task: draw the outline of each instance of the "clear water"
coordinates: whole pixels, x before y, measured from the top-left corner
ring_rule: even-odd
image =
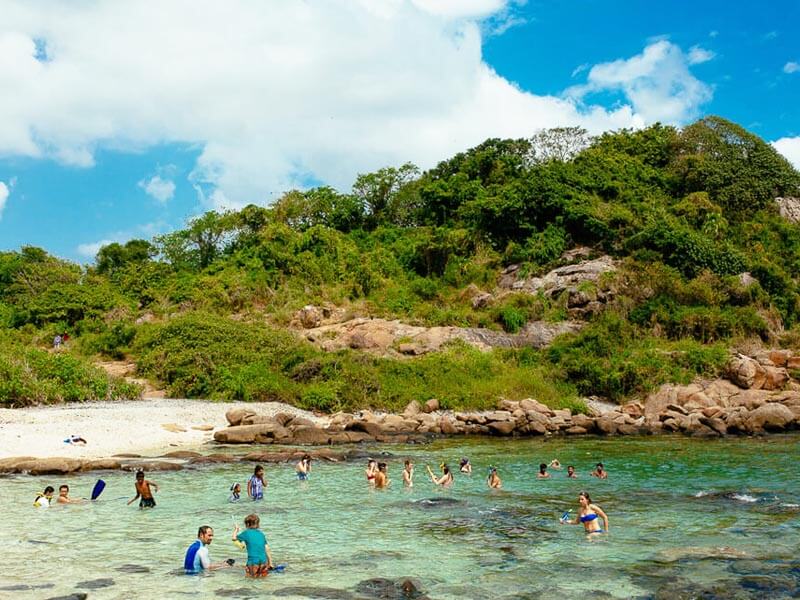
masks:
[[[269,487],[264,503],[227,504],[229,484],[246,480],[252,465],[234,464],[150,475],[161,487],[157,508],[143,511],[124,503],[134,494],[132,473],[103,473],[108,485],[100,501],[88,505],[36,509],[31,505],[36,491],[67,481],[75,496],[88,495],[98,474],[60,478],[16,476],[0,479],[1,540],[0,597],[45,598],[79,591],[88,580],[111,579],[114,585],[89,591],[90,598],[252,597],[275,594],[288,598],[327,597],[362,598],[354,591],[359,582],[376,577],[414,577],[430,598],[585,598],[678,597],[679,590],[718,587],[736,595],[719,597],[789,597],[800,592],[798,465],[800,461],[800,435],[786,435],[760,439],[690,440],[684,438],[531,440],[514,441],[448,440],[424,446],[376,448],[389,453],[390,490],[376,491],[366,486],[363,464],[316,464],[310,481],[297,482],[291,465],[266,466]],[[230,542],[231,527],[251,511],[259,514],[276,562],[289,564],[286,571],[263,580],[246,580],[238,568],[197,577],[175,574],[200,524],[213,525],[217,537],[210,548],[213,561],[246,556]],[[586,490],[611,518],[611,536],[589,542],[580,527],[560,526],[557,518],[567,509],[576,509],[580,490]],[[470,456],[475,470],[471,477],[459,476],[452,490],[437,490],[424,475],[424,463],[435,467],[443,460],[456,467],[460,456]],[[580,480],[566,480],[563,470],[544,482],[535,478],[538,463],[557,457],[563,465],[576,464]],[[413,490],[402,488],[402,460],[409,455],[418,464]],[[488,464],[497,466],[505,484],[503,491],[489,491],[484,484]],[[706,556],[716,547],[730,547],[746,556],[740,560]],[[606,482],[587,477],[597,461],[604,461],[611,476]],[[423,507],[419,500],[448,498],[454,503]],[[124,572],[123,564],[149,568],[147,573]]]

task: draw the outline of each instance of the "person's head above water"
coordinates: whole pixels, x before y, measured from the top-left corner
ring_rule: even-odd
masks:
[[[582,491],[579,495],[579,501],[581,505],[589,506],[588,505],[592,502],[590,497],[588,493],[584,491]]]
[[[575,470],[574,466],[573,465],[569,465],[567,468],[567,473],[569,474],[573,474]]]
[[[388,465],[384,462],[380,462],[382,463],[378,463],[378,467],[379,471],[384,472],[386,472],[387,466]]]
[[[235,493],[239,493],[241,490],[241,485],[237,482],[233,484],[232,484],[230,488],[231,491]]]
[[[144,476],[144,471],[140,470],[136,473],[135,477],[137,481],[139,481],[144,480],[145,474]]]
[[[44,489],[43,494],[44,496],[49,497],[53,495],[55,491],[53,487],[52,486],[48,486]]]
[[[305,454],[302,458],[302,462],[309,463],[312,461],[311,457],[309,454]]]
[[[443,474],[447,475],[450,474],[450,469],[448,465],[444,463],[443,462],[440,466],[441,470],[442,470]]]
[[[254,469],[254,475],[258,477],[262,476],[264,472],[263,466],[259,465],[256,465]]]
[[[413,465],[413,463],[408,459],[406,459],[404,463],[405,467],[412,467]]]
[[[213,528],[207,525],[202,525],[204,526],[199,527],[197,536],[200,541],[205,545],[209,545],[212,541],[214,535]]]
[[[255,514],[251,514],[245,517],[244,522],[247,528],[258,528],[260,524],[260,518]]]
[[[460,466],[462,466],[462,467],[468,464],[469,464],[469,459],[465,457],[460,460]]]
[[[543,463],[540,463],[539,468],[540,473],[545,473],[547,469],[547,464]]]
[[[604,466],[603,463],[597,463],[596,468],[596,469],[598,472],[602,472],[604,470]]]
[[[65,484],[64,484],[59,487],[59,493],[60,495],[65,496],[69,493],[69,486]]]

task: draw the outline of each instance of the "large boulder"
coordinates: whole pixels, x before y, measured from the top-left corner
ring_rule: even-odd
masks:
[[[331,443],[331,434],[328,432],[318,427],[311,425],[313,426],[300,426],[293,430],[291,440],[294,443],[302,445],[326,445]]]
[[[766,379],[766,369],[753,358],[739,354],[730,359],[726,367],[726,374],[731,381],[743,389],[761,389]]]
[[[270,443],[279,440],[283,440],[287,439],[289,434],[287,430],[276,423],[265,423],[253,425],[240,425],[223,429],[214,433],[214,440],[221,443]]]
[[[227,411],[225,415],[226,419],[231,426],[236,426],[241,424],[244,419],[249,417],[253,417],[257,414],[253,410],[244,408],[234,408]]]
[[[502,421],[491,421],[487,423],[487,426],[492,433],[496,435],[505,436],[511,435],[514,431],[516,427],[516,423],[513,421],[504,420]]]
[[[438,399],[432,398],[425,402],[422,410],[426,413],[431,413],[439,410],[440,406]]]
[[[422,412],[422,408],[419,402],[415,400],[411,400],[406,406],[402,413],[402,417],[410,418],[415,416]]]
[[[519,405],[521,409],[527,412],[531,411],[535,411],[550,417],[554,416],[555,414],[553,410],[544,404],[532,398],[528,398],[520,401]]]
[[[778,403],[767,403],[750,412],[746,420],[746,425],[749,431],[756,433],[763,431],[781,431],[788,427],[795,419],[794,413],[790,409],[783,405]]]

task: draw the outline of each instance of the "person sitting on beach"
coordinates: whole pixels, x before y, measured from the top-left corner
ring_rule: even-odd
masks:
[[[390,484],[390,480],[388,478],[387,464],[384,462],[378,463],[378,470],[376,471],[374,483],[376,489],[381,489],[386,488]]]
[[[222,563],[211,563],[208,547],[213,540],[214,535],[213,528],[207,525],[202,525],[198,530],[197,538],[187,549],[184,560],[184,569],[187,574],[198,574],[204,571],[209,571],[227,567],[233,564],[232,558]]]
[[[296,467],[296,472],[298,479],[302,481],[307,480],[310,474],[311,464],[311,458],[309,454],[305,454],[297,464]]]
[[[367,481],[370,485],[374,485],[374,483],[377,471],[377,462],[373,459],[369,459],[368,462],[367,467],[365,471]]]
[[[38,494],[35,499],[33,505],[36,507],[49,507],[51,503],[53,495],[55,490],[52,486],[47,486],[42,493]]]
[[[610,527],[608,517],[600,507],[592,503],[591,499],[587,492],[581,492],[579,495],[579,509],[577,517],[572,520],[566,519],[562,519],[562,524],[583,525],[587,534],[591,535],[610,532]],[[601,528],[598,521],[598,517],[602,519],[604,523],[604,528]]]
[[[554,459],[548,464],[549,468],[551,468],[555,470],[561,470],[562,466],[558,459]]]
[[[468,458],[462,458],[460,462],[460,471],[461,473],[470,474],[472,473],[472,467]]]
[[[597,463],[595,470],[590,473],[591,476],[600,479],[607,479],[608,475],[604,468],[603,463]]]
[[[413,483],[414,465],[410,460],[406,459],[404,464],[403,477],[403,482],[405,487],[413,487]]]
[[[498,474],[496,467],[491,467],[489,471],[489,475],[487,479],[487,484],[489,488],[494,489],[502,489],[502,482]]]
[[[139,509],[148,508],[152,508],[156,506],[156,503],[152,494],[151,487],[158,493],[159,487],[156,483],[146,480],[143,470],[139,470],[136,474],[135,486],[136,492],[136,496],[127,502],[128,506],[138,498],[140,498]]]
[[[254,474],[248,479],[247,488],[248,497],[255,502],[263,499],[265,490],[268,484],[264,476],[264,470],[261,465],[257,465],[254,469]]]
[[[254,514],[250,514],[245,519],[246,530],[240,533],[240,530],[237,524],[234,530],[232,537],[233,541],[237,541],[245,544],[247,551],[246,576],[251,577],[266,577],[273,565],[270,549],[265,534],[259,529],[260,521],[258,515]]]
[[[59,504],[79,504],[84,502],[80,499],[73,499],[69,498],[69,486],[65,484],[59,487],[59,495],[56,501]]]
[[[573,465],[569,465],[567,468],[567,476],[568,478],[577,479],[577,475],[575,471],[575,467]]]
[[[551,477],[549,473],[547,471],[548,465],[542,462],[539,466],[539,473],[537,474],[537,478],[540,479],[550,478]]]
[[[430,468],[430,467],[426,465],[427,471],[433,483],[440,486],[447,487],[451,486],[454,482],[454,478],[450,470],[448,465],[442,463],[440,466],[443,473],[441,477],[437,478]]]
[[[237,482],[236,482],[230,486],[231,493],[227,501],[231,503],[239,502],[241,495],[241,485]]]

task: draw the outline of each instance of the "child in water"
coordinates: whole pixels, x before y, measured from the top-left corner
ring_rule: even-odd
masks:
[[[263,499],[264,492],[268,484],[264,476],[264,470],[261,465],[257,465],[254,469],[254,474],[248,479],[247,488],[248,497],[255,501]]]
[[[232,541],[244,543],[247,550],[246,577],[266,577],[273,565],[270,549],[265,534],[259,529],[260,521],[258,515],[254,514],[249,514],[244,520],[246,527],[245,531],[241,532],[238,526],[235,526],[232,537]]]
[[[144,472],[140,470],[136,474],[135,486],[136,492],[136,496],[127,502],[128,506],[138,498],[141,498],[139,505],[140,509],[145,508],[151,508],[156,506],[154,498],[152,494],[151,487],[153,487],[157,493],[159,489],[158,485],[154,482],[149,481],[145,479]]]
[[[233,503],[240,501],[241,491],[241,485],[237,482],[232,484],[230,488],[231,493],[228,499],[228,502]]]
[[[494,489],[502,489],[502,482],[497,472],[497,467],[491,467],[487,480],[487,484],[489,488]]]
[[[410,460],[406,459],[404,464],[403,477],[404,487],[413,487],[413,483],[414,465]]]
[[[296,467],[296,472],[298,479],[302,481],[307,480],[310,474],[311,464],[311,458],[309,454],[305,454],[297,464]]]
[[[52,486],[47,486],[42,493],[38,494],[37,495],[33,503],[35,507],[49,507],[51,503],[53,495],[55,490]]]

